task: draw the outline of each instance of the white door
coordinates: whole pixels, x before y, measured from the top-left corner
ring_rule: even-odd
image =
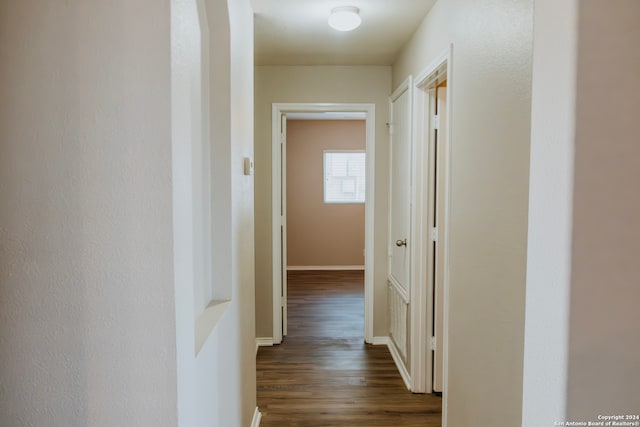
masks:
[[[410,205],[411,151],[411,99],[410,84],[403,84],[392,96],[390,100],[390,183],[389,218],[389,280],[408,302],[410,280],[409,276],[411,243],[408,239],[410,235]]]
[[[281,204],[280,208],[281,216],[280,238],[281,258],[281,282],[280,291],[281,303],[282,335],[287,336],[287,244],[286,199],[286,144],[287,118],[284,114],[281,117],[281,194]]]
[[[438,118],[438,125],[435,131],[434,146],[435,162],[434,226],[438,236],[434,244],[434,334],[436,345],[434,352],[433,377],[433,391],[442,392],[444,318],[443,313],[444,309],[445,261],[446,223],[446,204],[447,184],[446,175],[448,146],[447,148],[446,121],[447,86],[446,81],[436,87],[436,114]]]

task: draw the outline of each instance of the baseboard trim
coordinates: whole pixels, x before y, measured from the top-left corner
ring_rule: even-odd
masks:
[[[256,344],[259,346],[273,346],[274,344],[273,338],[271,337],[260,337],[256,338]]]
[[[287,271],[340,271],[355,270],[364,271],[365,268],[364,265],[336,265],[332,266],[287,266]]]
[[[371,344],[374,345],[388,345],[390,341],[389,337],[385,336],[375,336],[372,341]]]
[[[259,427],[262,415],[258,408],[259,407],[256,407],[254,413],[251,425],[251,427]]]
[[[275,345],[272,337],[257,337],[256,340],[256,356],[258,351],[259,347],[271,346]]]
[[[397,368],[408,390],[411,391],[411,385],[410,376],[403,361],[397,348],[393,341],[387,337],[387,346],[389,350]]]

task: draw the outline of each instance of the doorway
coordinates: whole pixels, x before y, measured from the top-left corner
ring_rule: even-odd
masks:
[[[317,114],[305,114],[288,113],[287,119],[286,164],[286,192],[287,268],[289,275],[307,271],[364,271],[365,193],[366,189],[365,128],[364,113]],[[358,328],[363,338],[363,328]]]
[[[451,47],[414,79],[415,137],[415,156],[413,162],[415,174],[415,220],[413,233],[414,239],[419,239],[414,252],[413,273],[417,286],[412,287],[412,300],[416,308],[412,313],[412,391],[443,394],[443,425],[446,425],[448,335],[448,307],[450,211],[451,130]]]
[[[371,104],[272,104],[272,197],[273,267],[273,344],[280,344],[287,333],[287,198],[286,190],[287,174],[286,166],[287,115],[311,113],[333,114],[340,113],[361,113],[365,122],[365,172],[366,188],[364,198],[365,221],[364,268],[364,341],[371,344],[373,340],[373,228],[374,166],[375,157],[374,134],[375,106]]]

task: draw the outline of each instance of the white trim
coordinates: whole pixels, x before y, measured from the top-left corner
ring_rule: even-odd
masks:
[[[274,345],[274,341],[272,337],[257,337],[256,339],[256,343],[257,345],[262,347],[265,346],[272,346]]]
[[[415,392],[432,390],[432,376],[433,355],[427,342],[428,331],[433,330],[433,281],[428,279],[427,274],[432,257],[428,256],[431,251],[429,243],[429,210],[428,201],[432,196],[427,176],[422,173],[424,167],[416,168],[416,184],[414,188],[414,211],[412,217],[416,221],[413,229],[415,262],[412,266],[416,281],[411,293],[414,308],[411,312],[411,356],[412,390]],[[430,118],[430,97],[427,91],[433,87],[436,72],[441,72],[446,65],[447,90],[449,95],[447,99],[447,160],[445,180],[446,184],[444,231],[444,273],[443,342],[437,344],[443,346],[443,391],[442,426],[447,427],[448,395],[448,346],[449,288],[450,266],[450,222],[451,160],[452,134],[451,130],[452,116],[452,69],[453,45],[450,45],[443,53],[433,60],[415,80],[414,103],[414,142],[417,152],[416,159],[421,165],[430,164],[432,156],[431,147],[424,149],[429,140],[431,128]]]
[[[412,286],[411,265],[411,255],[413,248],[412,236],[404,236],[409,238],[409,246],[407,246],[410,258],[409,262],[410,264],[408,274],[406,278],[406,288],[401,285],[396,277],[391,273],[392,247],[393,243],[397,237],[391,236],[392,230],[392,226],[391,203],[389,203],[388,210],[388,220],[387,275],[388,280],[403,299],[406,304],[410,304],[410,294]],[[409,98],[409,120],[412,120],[413,108],[413,97],[412,76],[408,76],[395,90],[388,100],[390,116],[391,121],[395,120],[393,117],[393,102],[406,92]],[[389,170],[388,184],[390,192],[392,187],[392,178],[391,167],[393,138],[390,136],[389,150],[388,154]],[[410,127],[409,132],[410,150],[412,150],[413,131]],[[412,171],[409,171],[410,183],[412,180]],[[394,123],[388,123],[392,131]],[[414,157],[411,153],[409,157]]]
[[[414,94],[413,141],[414,154],[412,162],[414,184],[411,192],[412,206],[412,213],[411,239],[413,243],[413,249],[411,255],[411,274],[415,284],[411,289],[410,296],[413,303],[410,312],[410,368],[412,375],[411,391],[418,393],[430,393],[432,389],[432,353],[427,343],[427,339],[433,329],[433,316],[430,309],[433,305],[433,291],[432,284],[427,278],[432,262],[427,256],[429,246],[428,231],[430,227],[427,214],[429,207],[427,201],[433,198],[428,192],[427,175],[431,171],[426,171],[424,165],[428,163],[429,154],[428,141],[425,137],[428,133],[428,125],[423,118],[428,116],[429,112],[425,105],[429,98],[421,88],[425,77],[422,76],[416,79]]]
[[[257,337],[255,341],[256,341],[256,347],[255,352],[256,350],[256,356],[259,348],[260,347],[274,346],[273,338],[269,337]]]
[[[257,406],[254,411],[254,413],[251,424],[251,427],[259,427],[261,420],[262,415]]]
[[[404,303],[406,304],[410,304],[409,294],[408,293],[406,289],[405,289],[398,283],[396,278],[390,275],[388,278],[389,283],[401,297]]]
[[[366,117],[366,151],[367,155],[366,166],[367,170],[366,175],[366,186],[365,221],[365,258],[364,297],[365,301],[364,326],[364,334],[365,342],[369,342],[373,339],[374,327],[374,247],[375,234],[374,232],[375,166],[375,104],[367,104],[368,107]]]
[[[280,299],[280,308],[279,313],[281,313],[282,335],[286,336],[288,328],[288,281],[286,267],[288,260],[287,231],[287,193],[286,189],[287,175],[287,171],[286,167],[287,161],[287,125],[288,123],[286,115],[281,114],[279,120],[281,127],[280,133],[281,161],[281,181],[282,183],[280,196],[281,200],[281,220],[282,232],[281,230],[282,241],[286,243],[281,246],[281,264],[279,270],[281,273],[281,287],[282,291]]]
[[[440,68],[442,64],[451,62],[453,45],[451,45],[437,57],[421,72],[418,75],[414,80],[414,85],[417,89],[423,87],[429,83],[429,79],[434,72]],[[449,71],[451,70],[447,66],[447,75],[451,78]]]
[[[391,354],[393,360],[408,390],[411,390],[411,379],[409,374],[397,348],[392,339],[388,339],[387,346]]]
[[[389,98],[389,102],[392,102],[399,98],[404,92],[409,91],[409,93],[411,93],[412,83],[412,76],[410,75],[399,85]]]
[[[281,299],[279,293],[275,292],[277,284],[281,283],[283,272],[282,248],[280,238],[274,238],[280,235],[280,208],[282,201],[282,185],[281,178],[282,164],[280,142],[281,115],[291,112],[365,112],[366,142],[366,184],[365,221],[365,260],[364,297],[365,301],[364,326],[364,332],[365,342],[370,343],[373,339],[374,278],[373,274],[374,260],[374,226],[375,162],[375,104],[309,103],[273,103],[272,108],[272,264],[273,272],[272,283],[273,305],[273,336],[274,344],[279,344],[282,340],[282,330]]]
[[[282,271],[281,267],[283,263],[281,252],[280,231],[281,223],[281,172],[282,168],[281,164],[281,114],[274,103],[272,107],[272,207],[272,290],[273,316],[273,341],[278,344],[282,342],[282,333],[281,296],[279,288],[282,280]]]
[[[387,336],[377,336],[373,337],[371,344],[374,345],[388,345],[390,341],[390,338]]]
[[[449,297],[450,263],[451,245],[447,237],[445,256],[444,286],[443,329],[443,401],[442,412],[443,414],[442,427],[447,427],[448,401],[448,373],[449,329],[448,325],[449,319]],[[450,223],[451,213],[451,195],[452,178],[451,180],[453,135],[451,122],[453,121],[452,113],[453,95],[453,43],[449,50],[449,56],[447,60],[447,77],[448,81],[447,104],[447,123],[448,149],[447,156],[448,162],[446,179],[448,192],[445,217],[447,218],[446,229],[446,237],[451,235]]]
[[[356,270],[361,271],[365,270],[365,265],[331,265],[327,266],[323,265],[324,266],[287,266],[287,271],[307,271],[311,270],[324,271],[347,271]]]
[[[403,380],[408,390],[411,390],[410,386],[411,382],[411,378],[404,364],[397,348],[389,336],[377,336],[372,339],[371,344],[376,345],[385,345],[388,349],[397,368],[399,373]]]

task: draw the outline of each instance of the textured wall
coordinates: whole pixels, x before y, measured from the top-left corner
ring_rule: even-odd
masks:
[[[174,0],[172,7],[172,107],[174,210],[174,231],[177,341],[178,397],[180,427],[244,427],[250,425],[256,405],[255,364],[254,301],[253,176],[243,176],[243,157],[253,157],[253,51],[252,14],[248,0],[228,2],[224,0]],[[192,200],[195,165],[201,160],[193,149],[206,134],[207,121],[211,126],[211,143],[214,217],[213,278],[214,293],[232,301],[198,352],[194,351],[194,322],[200,311],[194,311],[194,277],[198,278],[197,269],[197,218],[192,212],[199,208]],[[201,38],[208,32],[211,38],[208,52]],[[212,104],[203,106],[202,98],[210,98]],[[199,94],[198,87],[211,92]]]
[[[598,421],[598,415],[637,414],[640,402],[637,390],[640,349],[637,330],[640,270],[637,263],[640,235],[637,219],[640,213],[636,184],[640,178],[637,165],[640,103],[638,99],[640,55],[636,45],[639,38],[640,3],[627,0],[609,2],[568,0],[563,2],[536,1],[536,34],[534,62],[534,101],[533,106],[531,184],[524,392],[523,401],[523,426],[549,425],[556,421]],[[605,82],[600,71],[609,69]]]
[[[242,158],[253,156],[253,48],[252,13],[248,1],[232,1],[228,11],[225,0],[175,0],[163,3],[138,0],[103,3],[74,0],[52,5],[31,1],[4,1],[0,7],[0,312],[0,426],[135,426],[249,426],[255,406],[255,364],[253,242],[253,178],[242,175]],[[219,49],[211,55],[212,68],[228,71],[213,75],[230,93],[210,105],[215,138],[227,141],[213,160],[229,188],[214,189],[214,194],[228,195],[227,211],[213,210],[226,220],[225,251],[228,255],[224,272],[215,276],[233,300],[197,356],[194,350],[194,269],[204,267],[194,262],[192,199],[194,144],[207,140],[207,90],[221,89],[208,81],[205,63],[209,56],[199,46],[207,32],[198,33],[198,10],[214,9],[220,18],[228,16],[231,32],[225,36],[232,53],[221,59]],[[215,127],[216,119],[228,123],[226,132]],[[223,26],[215,25],[216,38]]]
[[[288,120],[287,128],[287,266],[335,266],[339,265],[364,266],[365,220],[364,204],[324,203],[324,169],[323,154],[325,150],[365,150],[366,132],[364,121],[345,120],[339,121],[315,120]]]
[[[604,3],[596,0],[579,1],[578,28],[574,194],[573,249],[572,263],[567,412],[570,419],[597,421],[597,415],[638,414],[640,407],[639,381],[640,377],[640,344],[638,329],[640,322],[640,265],[637,258],[640,253],[640,199],[638,195],[640,144],[640,82],[640,51],[637,44],[640,39],[640,2],[633,0],[618,0]],[[601,71],[609,70],[607,77],[603,82]]]
[[[533,1],[489,0],[439,0],[393,66],[394,88],[410,74],[416,75],[453,43],[452,75],[448,79],[451,89],[451,213],[450,256],[448,390],[447,400],[448,427],[484,426],[513,427],[521,423],[525,274],[527,231],[533,12]]]
[[[272,246],[271,203],[271,115],[272,103],[300,102],[305,103],[375,103],[375,134],[376,168],[374,218],[374,336],[386,336],[389,332],[386,312],[387,274],[386,242],[387,238],[387,217],[388,157],[388,134],[385,124],[388,119],[388,97],[391,92],[391,68],[384,66],[343,67],[339,66],[256,66],[255,120],[256,185],[255,189],[256,241],[256,334],[260,337],[272,337],[272,269],[271,250]]]
[[[0,379],[0,426],[176,426],[176,362],[172,258],[169,3],[146,0],[117,0],[112,2],[7,0],[0,7]]]

